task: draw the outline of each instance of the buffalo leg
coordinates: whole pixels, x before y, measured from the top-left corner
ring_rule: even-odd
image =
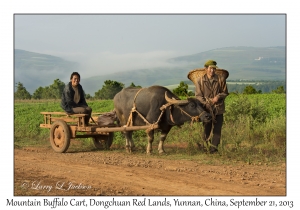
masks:
[[[164,142],[167,136],[167,135],[169,132],[171,128],[170,126],[167,130],[162,130],[161,132],[160,141],[158,147],[159,154],[165,153],[164,146]]]
[[[128,153],[131,153],[132,152],[134,147],[135,147],[134,143],[132,139],[132,131],[127,131],[129,132],[124,132],[124,133],[126,140],[126,144],[125,146]]]
[[[147,150],[147,154],[151,154],[152,152],[152,145],[154,138],[154,130],[149,130],[151,131],[147,131],[148,141]]]

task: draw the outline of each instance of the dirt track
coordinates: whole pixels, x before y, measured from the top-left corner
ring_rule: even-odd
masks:
[[[150,157],[125,153],[118,151],[98,151],[65,153],[63,154],[56,153],[50,148],[46,148],[30,147],[32,148],[14,149],[14,195],[76,195],[101,196],[112,195],[149,196],[154,195],[158,196],[187,195],[253,195],[257,196],[262,195],[286,195],[286,166],[283,164],[277,166],[257,165],[248,165],[236,164],[231,166],[225,165],[205,165],[195,161],[177,160],[167,160],[154,155]]]

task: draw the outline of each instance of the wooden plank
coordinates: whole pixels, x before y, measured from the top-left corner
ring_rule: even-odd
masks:
[[[40,124],[40,127],[43,128],[51,128],[51,124]]]
[[[139,126],[121,127],[103,127],[95,126],[79,127],[78,126],[77,131],[87,131],[94,132],[92,131],[101,132],[109,132],[126,131],[131,131],[142,130],[151,129],[149,128],[157,129],[158,127],[158,125],[148,125],[146,126]]]
[[[62,120],[66,122],[73,122],[77,123],[78,122],[77,118],[63,118],[55,117],[51,117],[51,121],[54,122],[58,120]]]
[[[46,115],[63,115],[73,117],[82,117],[88,115],[86,114],[68,114],[64,112],[40,112],[41,114]]]
[[[67,115],[67,113],[63,112],[39,112],[42,114],[50,114],[63,115]]]
[[[60,115],[68,115],[72,116],[76,115],[74,116],[78,115],[82,115],[80,114],[68,114],[65,112],[40,112],[40,114],[45,114],[43,115],[48,114],[52,115],[50,114]],[[107,112],[98,112],[100,113],[97,112],[93,113],[92,111],[92,115],[99,115],[109,113]],[[87,114],[82,114],[85,115]]]
[[[51,128],[52,126],[52,124],[40,124],[40,127],[43,128]],[[78,124],[68,124],[68,125],[70,128],[73,127],[76,129],[77,125]]]
[[[84,134],[76,135],[75,138],[86,138],[93,137],[97,136],[102,135],[108,136],[110,134],[108,133],[96,132],[94,133]]]
[[[105,133],[109,132],[126,131],[132,131],[141,130],[145,130],[150,128],[155,129],[159,128],[158,125],[148,126],[139,126],[121,127],[107,127],[91,126],[79,127],[76,125],[69,125],[70,127],[72,126],[76,131],[85,132],[101,132]],[[51,128],[52,124],[40,124],[40,127],[45,128]]]

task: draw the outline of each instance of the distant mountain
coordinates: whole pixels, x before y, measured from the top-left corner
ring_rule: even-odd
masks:
[[[211,59],[215,59],[218,63],[220,68],[227,69],[230,73],[230,79],[255,79],[253,80],[262,79],[270,80],[275,79],[284,79],[286,71],[286,54],[285,47],[280,46],[278,47],[269,47],[265,48],[249,47],[230,47],[217,49],[204,52],[193,55],[174,58],[169,61],[172,62],[186,62],[190,63],[190,68],[199,68],[199,64],[204,64],[206,60]]]
[[[147,66],[143,69],[115,73],[87,78],[81,81],[86,93],[93,95],[97,91],[102,88],[105,80],[112,80],[124,83],[126,87],[132,82],[136,85],[140,85],[144,87],[150,86],[155,84],[164,86],[177,84],[181,81],[188,81],[187,76],[188,72],[196,68],[202,68],[206,60],[213,59],[217,61],[219,67],[228,70],[230,74],[228,79],[233,80],[239,79],[256,80],[285,80],[286,74],[286,51],[285,47],[280,46],[276,47],[266,47],[262,48],[254,47],[229,47],[216,49],[196,54],[172,58],[167,61],[177,68],[169,68],[165,67],[148,69]],[[69,80],[70,70],[74,71],[79,67],[78,63],[67,61],[58,57],[19,50],[15,50],[15,82],[21,82],[31,94],[40,86],[44,87],[53,84],[54,79],[58,78],[64,82]],[[53,79],[53,73],[55,76]]]
[[[93,95],[97,90],[101,89],[104,81],[109,79],[124,83],[127,87],[133,81],[135,85],[140,85],[144,87],[155,85],[167,86],[180,83],[180,81],[188,81],[187,74],[192,70],[196,68],[202,68],[206,60],[213,59],[217,61],[218,67],[228,70],[230,74],[228,79],[233,80],[239,79],[248,80],[285,80],[286,72],[286,54],[285,47],[280,46],[278,47],[269,47],[265,48],[249,47],[231,47],[216,49],[196,54],[173,58],[168,60],[168,62],[174,64],[171,66],[179,66],[175,68],[160,68],[142,69],[98,76],[86,79],[82,82],[87,92],[89,92]]]
[[[43,87],[51,85],[55,79],[59,78],[62,81],[69,81],[69,75],[79,67],[79,63],[67,61],[59,57],[43,54],[31,52],[23,50],[15,49],[14,54],[14,77],[15,83],[20,82],[24,84],[25,88],[32,94],[39,86]]]

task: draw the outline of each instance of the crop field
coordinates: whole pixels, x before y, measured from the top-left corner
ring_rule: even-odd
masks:
[[[273,161],[285,159],[286,131],[286,94],[256,94],[252,95],[234,94],[230,94],[226,99],[226,112],[224,115],[224,123],[222,133],[222,142],[220,146],[220,152],[228,156],[244,161],[257,161],[268,160]],[[39,145],[49,141],[49,129],[39,128],[39,124],[43,123],[43,116],[39,112],[52,111],[62,111],[59,104],[61,101],[49,100],[40,101],[36,100],[31,100],[27,101],[15,101],[14,108],[14,142],[15,146],[20,147],[31,145]],[[200,133],[202,130],[202,123],[196,123],[192,125],[187,123],[181,128],[173,127],[166,140],[166,145],[175,145],[172,149],[178,154],[190,156],[196,156],[198,152],[195,146],[197,142],[202,141]],[[91,106],[94,113],[108,112],[114,109],[112,100],[96,100],[87,102]],[[140,150],[144,151],[147,144],[147,138],[144,130],[134,132],[133,138]],[[119,148],[124,148],[124,137],[120,132],[116,132],[114,139],[113,146]],[[90,145],[91,139],[80,139],[84,145]],[[157,133],[156,139],[159,138]]]

